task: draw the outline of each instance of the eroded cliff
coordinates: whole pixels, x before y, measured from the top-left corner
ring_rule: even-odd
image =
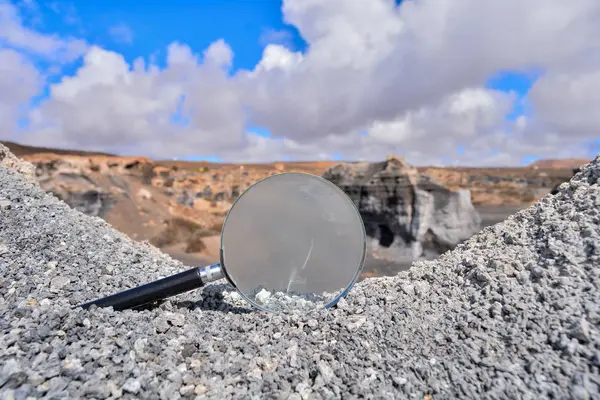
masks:
[[[434,257],[454,247],[481,229],[481,220],[471,201],[470,192],[464,189],[453,191],[437,183],[428,175],[422,174],[399,157],[389,156],[386,161],[374,163],[342,163],[332,167],[322,176],[341,188],[354,202],[363,218],[367,234],[371,239],[373,254],[382,258],[402,261]]]

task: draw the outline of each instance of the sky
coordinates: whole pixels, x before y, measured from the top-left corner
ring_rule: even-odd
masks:
[[[257,162],[280,160],[382,160],[389,154],[398,154],[414,165],[512,166],[526,164],[541,158],[591,158],[600,152],[600,41],[600,3],[596,0],[403,0],[201,0],[173,0],[167,3],[124,0],[119,2],[0,0],[0,138],[30,145],[91,150],[161,159],[206,159],[214,161]]]

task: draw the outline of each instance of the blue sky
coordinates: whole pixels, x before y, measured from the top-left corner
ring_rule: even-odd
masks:
[[[252,1],[220,0],[173,0],[168,2],[116,1],[97,1],[75,0],[66,2],[60,1],[39,2],[35,11],[20,3],[25,25],[42,33],[83,38],[90,43],[122,54],[129,64],[139,57],[152,61],[164,68],[167,46],[173,42],[185,43],[198,53],[220,38],[224,39],[235,51],[232,73],[241,68],[250,69],[257,64],[267,43],[277,41],[296,51],[304,51],[307,45],[293,26],[284,23],[281,8],[282,2],[278,0]],[[72,75],[82,64],[82,59],[63,68],[62,74]],[[46,93],[38,98],[36,102],[45,97]],[[56,76],[54,81],[61,78]]]
[[[527,107],[527,94],[535,82],[542,74],[538,71],[527,71],[523,72],[513,71],[500,71],[497,75],[490,77],[486,83],[486,87],[495,90],[510,92],[514,92],[517,97],[513,110],[507,115],[507,119],[512,120],[516,119],[519,115],[528,115],[530,112]]]
[[[43,33],[78,36],[102,47],[123,54],[129,63],[140,56],[148,59],[155,56],[158,65],[164,66],[167,45],[175,41],[186,44],[196,51],[204,49],[217,39],[223,38],[234,50],[233,70],[240,68],[252,69],[260,59],[262,51],[269,40],[277,40],[289,47],[301,51],[306,48],[306,44],[293,26],[283,23],[280,0],[253,1],[219,0],[174,0],[167,2],[115,1],[90,1],[74,0],[67,2],[39,2],[42,24],[37,24],[31,12],[26,21],[27,25],[34,27]],[[125,34],[120,39],[111,33],[112,27],[123,27],[120,32],[129,31],[130,35]],[[73,70],[80,65],[74,64]]]
[[[528,71],[524,72],[508,71],[500,71],[497,75],[490,78],[486,83],[486,87],[496,90],[516,93],[515,94],[517,98],[511,111],[507,116],[507,120],[512,121],[522,115],[529,116],[531,111],[527,106],[527,95],[532,86],[541,75],[540,71]],[[542,157],[530,155],[526,156],[521,159],[521,165],[527,165],[540,159]],[[463,153],[460,147],[458,150],[459,154]]]
[[[43,33],[82,38],[88,42],[119,53],[130,63],[140,56],[164,67],[167,46],[174,41],[188,45],[198,54],[217,39],[223,39],[234,51],[232,73],[241,68],[252,69],[261,58],[263,50],[268,43],[278,42],[295,51],[306,51],[307,45],[294,27],[283,22],[282,2],[277,0],[248,1],[232,0],[173,0],[169,2],[107,1],[74,0],[67,2],[57,1],[39,2],[36,9],[25,6],[27,2],[21,2],[20,7],[25,25]],[[541,75],[540,71],[500,71],[483,83],[486,88],[515,93],[517,97],[514,107],[506,116],[508,121],[514,120],[520,115],[528,115],[527,94],[532,85]],[[71,75],[82,65],[82,59],[64,67],[60,74],[49,81],[55,82],[62,78],[62,74]],[[247,130],[269,138],[270,132],[263,127],[252,127]],[[45,90],[32,103],[37,103],[47,97],[49,91]],[[209,155],[194,157],[218,161],[217,157]],[[525,157],[524,163],[531,162],[536,157]],[[174,115],[174,121],[185,124],[178,116]],[[460,146],[456,151],[459,156],[464,150]],[[335,158],[343,158],[344,154],[336,154]],[[40,61],[38,67],[45,67]]]
[[[76,0],[67,2],[56,1],[44,3],[40,2],[34,12],[21,4],[25,25],[44,33],[80,37],[91,43],[122,54],[130,64],[140,56],[148,60],[152,59],[158,66],[165,67],[166,47],[173,42],[185,43],[198,52],[206,48],[214,41],[223,38],[235,52],[231,74],[240,69],[252,69],[260,60],[264,47],[269,43],[281,43],[292,50],[305,52],[307,45],[294,27],[284,22],[281,8],[282,2],[278,0],[250,1],[228,0],[173,0],[168,2],[114,1],[99,1]],[[73,75],[82,64],[82,59],[63,68],[62,74]],[[267,128],[252,127],[248,130],[262,136],[271,136]],[[187,158],[199,160],[219,161],[219,157],[208,155]],[[35,105],[48,96],[48,87],[31,102]],[[57,82],[62,76],[51,77],[50,82]],[[172,119],[185,123],[177,114]],[[46,66],[40,62],[40,68]]]

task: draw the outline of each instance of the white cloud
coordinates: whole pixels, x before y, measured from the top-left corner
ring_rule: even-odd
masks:
[[[292,33],[288,30],[283,29],[277,30],[271,28],[263,29],[263,30],[259,38],[259,43],[265,47],[271,44],[276,44],[284,46],[291,49],[293,48],[293,41],[294,37]]]
[[[284,46],[279,44],[268,44],[265,48],[261,59],[252,72],[247,75],[255,78],[255,76],[263,71],[271,71],[275,70],[288,71],[292,70],[302,62],[303,56],[301,52],[293,52],[289,50]]]
[[[130,154],[146,154],[158,157],[189,156],[200,153],[217,152],[232,148],[238,149],[244,146],[242,108],[233,82],[229,81],[221,67],[228,61],[222,43],[210,48],[206,51],[207,64],[198,63],[199,56],[193,54],[187,45],[172,44],[168,50],[168,67],[162,70],[139,59],[131,66],[118,54],[93,46],[84,57],[84,63],[75,76],[66,78],[51,87],[51,97],[31,114],[32,126],[26,141],[32,143],[65,147],[76,143],[80,148],[91,149],[103,148],[115,152],[124,151]],[[181,105],[184,116],[191,118],[187,126],[177,126],[171,119]]]
[[[110,35],[117,43],[128,44],[133,44],[133,32],[130,27],[125,24],[121,22],[114,25],[110,27],[108,31]]]
[[[19,53],[11,49],[4,49],[0,47],[0,122],[0,137],[8,138],[12,139],[17,127],[18,120],[25,115],[25,107],[29,101],[41,88],[41,81],[38,71]]]
[[[499,130],[505,123],[505,117],[512,104],[512,97],[502,92],[480,89],[466,89],[443,99],[439,104],[432,107],[425,107],[402,114],[397,118],[388,122],[376,121],[367,130],[367,137],[382,144],[397,146],[410,145],[418,138],[422,149],[435,150],[430,148],[432,141],[437,141],[438,145],[445,142],[453,148],[463,140],[472,140],[487,133]],[[440,149],[442,154],[445,149]]]
[[[568,132],[570,140],[579,140],[592,137],[600,138],[600,114],[598,110],[600,103],[600,64],[595,69],[587,70],[576,69],[566,72],[550,73],[540,79],[533,87],[530,94],[536,117],[536,123],[541,127],[552,132]]]
[[[223,39],[219,39],[211,44],[204,52],[204,63],[209,64],[215,66],[219,68],[228,68],[231,66],[233,59],[233,52]]]
[[[9,47],[43,56],[53,60],[65,61],[66,62],[71,61],[81,56],[87,48],[86,42],[80,39],[72,38],[62,38],[57,35],[44,35],[23,26],[21,17],[19,16],[17,8],[5,1],[0,1],[0,42]]]
[[[491,141],[497,142],[499,136],[505,136],[504,130],[510,126],[506,122],[505,116],[510,109],[513,96],[503,92],[481,89],[466,89],[460,92],[447,96],[437,103],[401,114],[389,121],[375,121],[366,127],[364,135],[358,132],[341,135],[327,135],[308,142],[299,142],[290,138],[267,138],[252,134],[243,153],[224,154],[227,160],[234,160],[240,156],[251,161],[265,161],[290,157],[302,159],[332,159],[336,153],[343,153],[348,159],[367,160],[381,160],[388,153],[404,153],[417,165],[437,163],[441,160],[447,163],[462,161],[474,165],[479,163],[468,156],[472,153],[480,155],[493,152],[493,148],[482,148],[482,144]],[[455,149],[460,145],[464,145],[467,156],[460,158]]]
[[[223,40],[217,40],[206,49],[190,49],[186,44],[174,42],[168,47],[167,66],[162,69],[139,58],[130,66],[120,54],[62,37],[43,35],[23,26],[14,8],[0,2],[0,37],[12,47],[52,57],[56,49],[73,56],[84,53],[83,66],[72,76],[66,76],[51,88],[51,97],[31,113],[31,129],[25,140],[37,144],[98,149],[163,157],[214,153],[226,159],[262,160],[290,158],[329,158],[339,152],[349,159],[381,159],[387,153],[399,153],[415,164],[460,161],[473,165],[491,162],[511,165],[530,153],[550,157],[583,155],[589,142],[599,137],[596,130],[600,123],[595,107],[600,101],[600,41],[600,3],[596,0],[489,0],[406,0],[397,8],[392,0],[343,1],[289,0],[283,4],[284,21],[295,26],[309,45],[304,55],[278,43],[268,43],[256,68],[229,76],[235,53]],[[533,113],[510,124],[505,119],[515,99],[512,95],[482,88],[486,79],[502,70],[524,70],[539,68],[545,74],[534,84],[529,101]],[[270,128],[273,138],[244,133],[250,125]],[[178,109],[189,122],[181,126],[170,118]],[[4,109],[15,110],[14,101],[0,97]],[[36,75],[10,69],[10,74]],[[465,150],[461,156],[455,151],[460,145]]]
[[[593,12],[600,8],[597,0],[577,0],[568,2],[540,0],[467,1],[435,0],[405,1],[399,9],[394,8],[393,1],[369,1],[369,8],[358,2],[287,1],[283,6],[286,19],[296,25],[310,44],[310,49],[302,61],[284,75],[280,73],[266,74],[252,82],[247,101],[258,125],[270,126],[275,134],[282,134],[300,140],[310,140],[329,133],[341,134],[362,126],[373,120],[388,120],[405,111],[428,105],[442,97],[469,87],[482,85],[485,79],[500,69],[522,69],[540,65],[547,69],[582,57],[599,46],[589,38],[600,35],[600,19]]]

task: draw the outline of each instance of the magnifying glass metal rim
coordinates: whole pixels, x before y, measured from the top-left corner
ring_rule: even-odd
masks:
[[[346,296],[356,283],[364,267],[366,258],[367,248],[367,244],[366,231],[362,217],[357,207],[347,194],[340,188],[329,180],[317,175],[301,172],[283,172],[271,175],[256,182],[251,185],[235,200],[227,213],[222,226],[220,238],[220,265],[224,276],[231,286],[235,288],[238,293],[255,308],[264,311],[273,312],[273,310],[261,306],[241,291],[228,273],[224,258],[223,236],[227,225],[227,220],[238,202],[254,187],[267,181],[272,178],[284,175],[296,175],[307,176],[315,178],[340,193],[352,207],[361,223],[359,224],[361,228],[363,245],[361,251],[362,254],[358,264],[355,274],[350,281],[346,288],[324,307],[326,310],[336,304],[342,298]]]
[[[345,289],[323,308],[327,309],[336,304],[341,298],[345,297],[355,284],[359,277],[365,263],[367,247],[365,226],[357,207],[343,190],[331,182],[320,176],[301,172],[283,172],[285,173],[274,174],[251,185],[235,200],[227,214],[221,230],[220,263],[202,267],[194,267],[185,271],[130,289],[72,307],[75,309],[79,307],[87,309],[92,306],[105,307],[112,307],[116,310],[134,309],[173,296],[199,288],[210,282],[225,278],[232,287],[254,308],[268,312],[274,312],[275,310],[262,307],[242,293],[227,272],[224,262],[223,236],[227,221],[235,206],[246,193],[253,187],[269,179],[286,174],[296,174],[315,178],[338,191],[352,206],[359,218],[363,237],[362,255],[354,276]]]

